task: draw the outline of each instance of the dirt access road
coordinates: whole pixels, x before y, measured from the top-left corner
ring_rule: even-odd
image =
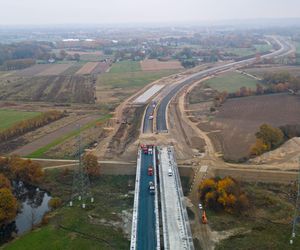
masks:
[[[22,156],[26,156],[47,145],[57,139],[77,129],[81,126],[83,126],[89,123],[98,119],[99,119],[99,115],[89,115],[85,117],[84,117],[58,129],[46,135],[41,137],[38,139],[19,148],[11,153],[12,154],[16,154]]]

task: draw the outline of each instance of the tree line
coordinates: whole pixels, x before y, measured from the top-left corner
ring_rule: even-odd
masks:
[[[48,57],[50,58],[51,56],[51,51],[53,47],[53,44],[49,42],[35,42],[29,41],[31,42],[22,42],[10,44],[0,44],[0,65],[4,65],[6,63],[13,62],[14,60],[23,59],[27,59],[42,60]]]
[[[21,181],[25,183],[36,185],[36,184],[40,183],[44,175],[40,165],[37,163],[30,160],[24,160],[17,156],[13,156],[9,157],[1,157],[0,160],[0,225],[6,224],[13,220],[16,216],[18,209],[18,203],[16,198],[13,193],[13,189],[12,182],[17,181],[15,182]]]
[[[41,114],[36,117],[31,118],[17,123],[11,127],[4,130],[0,132],[0,140],[2,141],[6,141],[13,138],[17,136],[23,135],[25,133],[33,130],[43,126],[61,118],[65,116],[65,112],[58,111],[54,110],[55,111],[48,111]]]
[[[251,96],[258,95],[270,94],[279,93],[290,92],[294,94],[300,91],[300,77],[293,77],[287,72],[280,72],[278,73],[268,73],[264,74],[264,76],[262,80],[262,84],[258,83],[256,85],[256,89],[246,88],[248,87],[242,87],[238,90],[236,92],[230,93],[226,91],[217,94],[215,98],[215,106],[219,106],[223,104],[228,98],[234,98]]]

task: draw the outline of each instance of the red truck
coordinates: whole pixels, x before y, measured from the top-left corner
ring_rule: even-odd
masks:
[[[150,165],[148,168],[148,175],[151,176],[153,175],[153,167]]]

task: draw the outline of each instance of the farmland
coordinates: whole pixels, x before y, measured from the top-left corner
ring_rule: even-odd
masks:
[[[124,61],[125,62],[120,62],[113,65],[109,72],[98,76],[97,83],[96,92],[98,102],[119,102],[147,84],[151,82],[161,78],[178,72],[178,70],[166,70],[152,71],[146,72],[142,71],[138,62]]]
[[[41,113],[39,112],[31,112],[12,110],[5,110],[1,109],[0,112],[0,131],[4,129],[8,128],[21,121],[23,121],[34,117],[39,115]]]
[[[78,142],[76,136],[81,135],[81,139],[82,147],[84,147],[92,142],[93,143],[96,139],[97,132],[103,133],[100,125],[111,117],[111,115],[106,115],[100,118],[97,116],[89,116],[77,121],[74,123],[57,130],[52,133],[45,136],[24,147],[21,152],[16,150],[19,154],[24,155],[29,154],[28,156],[31,158],[42,158],[46,155],[51,158],[55,155],[59,155],[58,159],[59,158],[72,158],[78,151]],[[90,140],[85,140],[85,137],[91,137]],[[67,147],[63,147],[65,143],[69,145]],[[69,141],[72,141],[72,145],[70,145]],[[80,129],[77,128],[81,125]],[[93,130],[92,132],[88,130]]]
[[[0,100],[26,101],[40,101],[53,102],[90,103],[94,103],[94,92],[92,83],[90,78],[82,76],[39,76],[41,77],[25,78],[10,78],[8,83],[6,82],[0,85]]]
[[[266,73],[273,73],[284,72],[288,72],[293,76],[300,76],[300,67],[298,66],[273,66],[271,67],[253,68],[246,69],[245,71],[248,73],[255,75],[259,77],[264,77],[262,76]]]
[[[251,55],[255,55],[257,53],[261,53],[269,51],[272,49],[272,46],[267,44],[257,44],[250,48],[235,48],[225,49],[226,52],[235,54],[236,56],[241,57],[246,57]]]
[[[225,91],[229,93],[233,93],[240,89],[242,87],[250,88],[251,89],[255,90],[256,88],[256,84],[260,83],[260,82],[248,76],[235,72],[229,72],[216,77],[205,81],[205,84],[210,87],[217,90],[217,91],[221,92]]]
[[[19,71],[16,71],[16,75],[19,76],[23,77],[30,76],[48,76],[59,75],[66,71],[72,64],[37,64],[35,65],[30,67]]]
[[[230,99],[226,101],[212,120],[205,123],[200,123],[199,127],[206,131],[213,131],[209,135],[218,149],[224,153],[224,158],[228,160],[238,160],[248,156],[250,146],[255,142],[255,138],[254,134],[263,123],[267,123],[276,126],[288,124],[300,124],[300,101],[299,97],[291,96],[284,94],[275,94],[277,95],[257,96]]]
[[[80,75],[91,74],[96,67],[97,67],[98,63],[96,62],[89,62],[87,63],[80,69],[75,73],[78,75]]]
[[[143,71],[149,71],[162,70],[179,69],[183,69],[183,67],[180,62],[175,60],[171,61],[167,61],[165,62],[163,61],[159,61],[155,59],[148,59],[140,62],[141,67]]]
[[[110,68],[110,73],[120,73],[133,72],[140,71],[141,69],[139,63],[140,62],[132,61],[122,61],[115,64],[114,63],[111,69]]]

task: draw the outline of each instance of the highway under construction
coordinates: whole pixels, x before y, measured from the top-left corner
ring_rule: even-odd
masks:
[[[139,150],[137,163],[135,195],[132,226],[131,243],[131,250],[140,249],[170,249],[175,250],[188,249],[194,249],[193,240],[186,208],[179,174],[175,158],[174,149],[171,147],[156,147],[152,145],[143,145]],[[152,172],[148,168],[155,170]]]

